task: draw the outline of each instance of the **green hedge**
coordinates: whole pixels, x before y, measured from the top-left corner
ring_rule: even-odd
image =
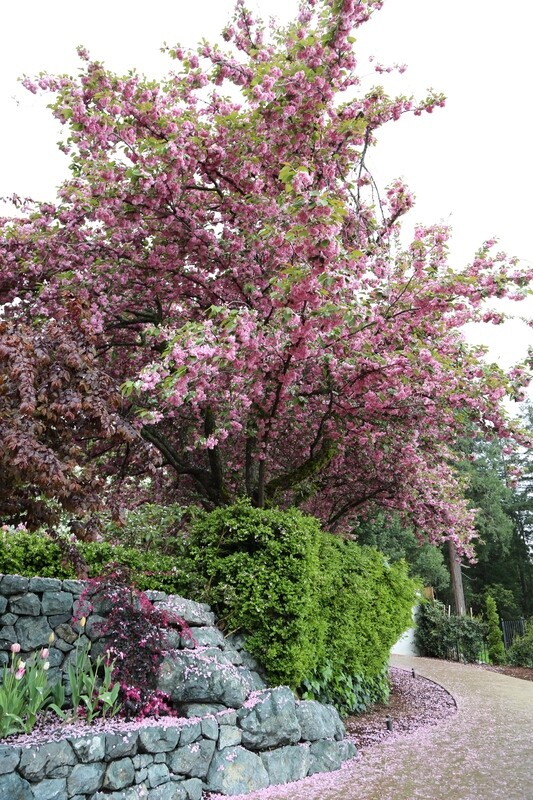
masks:
[[[211,605],[228,632],[239,629],[248,633],[247,647],[265,665],[271,682],[288,684],[310,697],[332,701],[344,712],[359,710],[369,702],[385,699],[388,688],[383,676],[391,647],[410,623],[416,584],[408,578],[406,564],[388,565],[382,553],[321,531],[318,520],[302,515],[298,510],[256,509],[243,501],[200,516],[191,527],[188,546],[196,577],[204,582],[197,587],[202,599]]]
[[[508,663],[512,665],[533,668],[533,617],[526,623],[526,631],[524,635],[515,638],[511,646],[507,652]]]
[[[462,616],[448,616],[443,605],[438,602],[426,602],[421,605],[418,611],[416,623],[415,642],[423,655],[441,659],[456,659],[461,656],[466,662],[475,662],[479,660],[483,650],[486,627],[479,619]]]
[[[87,564],[90,577],[98,576],[106,565],[116,562],[130,569],[136,585],[140,589],[158,589],[168,592],[181,594],[188,583],[188,577],[177,567],[175,558],[162,555],[153,551],[144,551],[98,542],[69,544],[65,541],[62,546],[40,533],[15,532],[0,537],[0,573],[21,575],[27,577],[39,576],[63,579],[77,577],[74,564],[77,552]]]

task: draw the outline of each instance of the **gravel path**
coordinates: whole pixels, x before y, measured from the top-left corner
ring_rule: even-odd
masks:
[[[313,777],[282,787],[274,787],[247,795],[247,800],[376,800],[533,800],[533,683],[459,664],[428,659],[394,656],[392,665],[411,670],[444,687],[455,699],[458,712],[441,719],[437,725],[427,724],[402,732],[398,730],[377,744],[363,747],[358,757],[337,772]]]

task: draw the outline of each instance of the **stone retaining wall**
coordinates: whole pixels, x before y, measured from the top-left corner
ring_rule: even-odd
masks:
[[[342,762],[355,756],[355,746],[344,739],[344,728],[335,709],[312,701],[297,701],[288,687],[267,688],[261,667],[245,649],[243,636],[224,637],[215,626],[214,616],[208,606],[160,592],[145,592],[153,603],[181,616],[192,627],[194,642],[177,634],[160,668],[159,689],[168,692],[181,717],[131,723],[117,720],[97,724],[89,736],[59,723],[52,741],[36,744],[26,737],[0,743],[0,798],[23,800],[199,800],[204,790],[232,795],[289,782],[315,773],[339,769]],[[8,662],[11,644],[19,642],[22,656],[48,645],[52,679],[62,676],[78,642],[85,640],[85,634],[97,642],[93,624],[101,617],[88,617],[84,633],[71,620],[84,585],[81,581],[34,578],[7,575],[0,578],[0,662]],[[56,639],[49,646],[52,631]]]

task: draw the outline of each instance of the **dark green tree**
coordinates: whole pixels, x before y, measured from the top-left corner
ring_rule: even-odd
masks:
[[[499,618],[495,600],[490,594],[486,594],[485,613],[488,629],[487,638],[489,658],[492,663],[497,664],[505,663],[506,656]]]

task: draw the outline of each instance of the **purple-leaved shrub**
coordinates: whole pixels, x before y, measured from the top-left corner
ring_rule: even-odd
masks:
[[[113,678],[121,684],[120,697],[124,714],[128,717],[175,715],[176,711],[171,707],[169,697],[156,689],[157,673],[165,652],[170,648],[168,633],[171,629],[193,640],[191,630],[183,619],[154,606],[143,591],[133,587],[130,571],[117,563],[109,565],[101,575],[89,580],[80,598],[77,611],[78,618],[96,612],[103,617],[102,621],[95,623],[94,630],[103,641],[107,659],[114,661]]]

